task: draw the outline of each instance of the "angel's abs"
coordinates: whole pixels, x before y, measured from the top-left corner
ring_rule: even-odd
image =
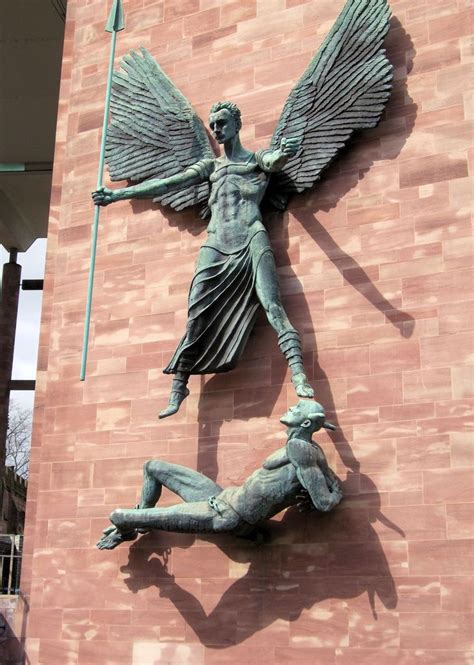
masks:
[[[211,220],[208,227],[209,241],[218,248],[225,251],[234,251],[245,244],[259,230],[263,230],[262,219],[259,207],[267,185],[267,176],[260,170],[255,162],[249,163],[230,163],[223,165],[218,165],[210,177],[211,189],[209,204],[211,211]]]

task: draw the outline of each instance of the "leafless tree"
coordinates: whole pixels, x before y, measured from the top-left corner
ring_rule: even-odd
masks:
[[[10,466],[14,468],[16,474],[26,479],[28,478],[28,473],[30,453],[32,422],[32,416],[31,411],[13,402],[10,407],[6,446],[6,466]]]

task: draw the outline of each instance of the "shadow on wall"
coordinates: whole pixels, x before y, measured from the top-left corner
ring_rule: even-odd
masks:
[[[5,600],[6,607],[0,595],[0,665],[27,665],[31,662],[24,651],[24,645],[26,634],[26,627],[28,610],[28,606],[24,597],[21,593],[17,598],[10,596]],[[15,619],[15,614],[19,611],[16,603],[20,603],[23,614],[21,618],[21,624],[19,628],[20,635],[16,634],[12,627],[14,624],[19,623]]]
[[[375,620],[377,616],[376,604],[380,602],[387,609],[396,609],[398,597],[382,545],[372,524],[378,520],[403,537],[403,531],[380,512],[380,498],[372,482],[364,475],[364,486],[371,491],[364,497],[353,495],[346,487],[347,499],[331,514],[301,514],[293,509],[286,511],[281,521],[272,520],[268,524],[267,543],[259,546],[234,538],[221,536],[205,539],[217,545],[229,559],[240,564],[248,564],[248,572],[225,590],[212,611],[206,613],[199,599],[176,582],[172,570],[172,548],[189,548],[198,540],[195,536],[154,532],[144,536],[130,547],[128,564],[121,571],[130,576],[124,581],[133,593],[156,585],[160,597],[169,600],[194,632],[200,642],[207,647],[218,649],[240,644],[257,632],[266,628],[278,620],[292,622],[299,619],[303,611],[323,601],[335,599],[334,609],[338,609],[337,600],[351,599],[366,594]],[[210,579],[208,593],[218,596],[219,580]],[[199,566],[193,563],[193,576],[199,578]]]
[[[382,121],[377,128],[361,132],[323,176],[323,181],[306,194],[294,198],[290,203],[290,213],[302,226],[311,238],[303,238],[302,242],[315,242],[342,274],[345,283],[350,284],[379,312],[385,316],[385,324],[397,328],[401,337],[408,338],[413,334],[415,322],[412,316],[400,310],[377,288],[364,268],[337,244],[331,235],[316,218],[316,209],[326,212],[336,207],[341,198],[360,182],[377,160],[393,160],[397,158],[414,127],[417,114],[417,106],[408,94],[407,81],[416,53],[412,40],[397,18],[393,16],[386,44],[387,54],[395,69],[393,90]],[[218,418],[221,406],[215,396],[219,390],[221,398],[230,387],[234,390],[232,419],[268,418],[273,412],[287,373],[286,362],[279,351],[275,335],[261,312],[242,359],[237,369],[228,374],[216,375],[207,380],[202,378],[199,408],[199,436],[197,470],[216,480],[218,473],[217,451],[221,427],[226,418]],[[324,307],[324,295],[322,290],[313,294],[311,307],[292,268],[289,253],[288,213],[267,212],[265,219],[278,267],[285,275],[285,282],[291,285],[291,295],[283,295],[283,303],[293,324],[305,338],[304,348],[313,350],[305,354],[305,367],[318,399],[325,407],[328,418],[339,428],[331,437],[343,461],[350,470],[357,471],[358,467],[348,442],[338,422],[334,397],[329,380],[318,360],[317,333],[312,325],[316,309]],[[272,377],[261,385],[256,377],[260,372],[263,377]]]
[[[341,609],[343,601],[367,594],[367,602],[375,619],[379,602],[386,609],[395,609],[398,602],[397,592],[375,523],[379,522],[403,538],[405,533],[382,514],[377,488],[368,477],[359,473],[359,465],[341,428],[331,437],[349,471],[343,485],[345,500],[333,513],[302,515],[292,509],[268,523],[268,538],[266,544],[259,546],[227,536],[209,538],[230,560],[249,566],[246,574],[224,589],[217,580],[209,580],[208,597],[222,594],[213,609],[206,613],[200,599],[175,581],[173,566],[173,548],[188,548],[201,539],[180,534],[148,533],[130,547],[128,565],[122,569],[128,576],[125,581],[132,593],[155,586],[159,595],[171,602],[204,646],[219,649],[241,643],[278,620],[293,622],[316,604],[331,601],[329,608]],[[397,18],[393,18],[387,42],[388,57],[395,67],[394,91],[379,128],[362,133],[325,175],[324,182],[308,194],[293,199],[290,211],[350,284],[364,296],[374,309],[385,316],[385,324],[397,328],[401,337],[410,337],[414,328],[413,317],[398,309],[373,283],[367,271],[341,248],[315,217],[315,210],[328,211],[361,180],[376,161],[396,159],[415,125],[417,107],[408,95],[406,82],[415,54],[412,41]],[[219,391],[221,400],[230,385],[236,395],[231,414],[234,419],[267,418],[273,413],[287,371],[284,360],[279,357],[275,337],[261,315],[257,325],[258,331],[250,340],[241,366],[228,375],[219,375],[203,381],[199,407],[199,451],[197,469],[215,480],[218,473],[217,448],[223,444],[218,434],[226,419],[225,407],[216,403],[214,396]],[[306,357],[309,378],[315,387],[318,400],[324,404],[329,419],[338,424],[330,382],[318,362],[317,341],[311,314],[318,300],[317,291],[311,307],[292,269],[289,254],[288,215],[271,213],[266,219],[277,262],[291,283],[291,294],[283,298],[293,324],[304,334],[306,348],[313,349]],[[261,386],[258,379],[245,383],[246,368],[254,369],[259,358],[272,378]],[[177,215],[169,222],[196,234],[196,223],[189,229]],[[199,578],[199,570],[193,561],[193,576]],[[265,345],[263,355],[257,348],[263,340]]]

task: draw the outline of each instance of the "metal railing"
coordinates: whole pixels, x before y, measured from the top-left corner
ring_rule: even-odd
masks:
[[[22,559],[23,539],[23,535],[4,534],[0,534],[0,594],[5,595],[15,595],[19,593],[20,587],[21,561]]]

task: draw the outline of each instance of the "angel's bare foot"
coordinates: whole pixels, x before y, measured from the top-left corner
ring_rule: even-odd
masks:
[[[112,525],[103,530],[102,536],[96,545],[98,549],[113,549],[123,542],[135,540],[137,537],[137,533],[135,530],[127,532],[122,532]]]
[[[308,381],[307,377],[302,371],[293,375],[291,379],[296,391],[296,394],[300,397],[306,397],[310,398],[314,397],[314,391]]]

